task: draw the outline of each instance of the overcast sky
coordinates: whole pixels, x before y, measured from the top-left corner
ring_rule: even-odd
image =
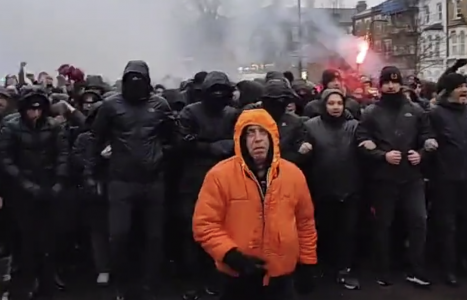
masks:
[[[318,7],[323,7],[321,6],[328,7],[332,7],[332,2],[335,1],[339,1],[339,0],[315,0],[317,8]],[[358,1],[359,0],[341,0],[340,1],[341,6],[346,7],[355,7],[355,6]],[[384,1],[385,0],[368,0],[366,1],[369,6],[374,6]],[[298,0],[285,0],[290,4],[294,5],[293,4],[297,3]],[[307,2],[307,0],[302,0],[302,4],[303,3]]]

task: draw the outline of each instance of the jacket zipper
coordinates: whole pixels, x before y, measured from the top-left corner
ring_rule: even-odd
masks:
[[[258,181],[256,177],[250,172],[249,171],[250,175],[256,184],[258,188],[261,197],[262,215],[262,235],[261,246],[262,250],[264,246],[265,224],[266,223],[265,216],[265,204],[267,191],[266,190],[266,195],[263,191],[261,185]],[[266,183],[270,182],[269,181],[270,171],[268,170],[266,177]]]

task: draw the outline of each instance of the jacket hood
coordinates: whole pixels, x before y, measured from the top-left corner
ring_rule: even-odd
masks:
[[[287,80],[283,73],[276,71],[268,71],[265,77],[265,81],[266,83],[270,81],[271,80],[279,79],[283,79]]]
[[[275,121],[265,109],[253,109],[251,110],[246,110],[241,113],[236,123],[234,133],[234,144],[235,156],[241,163],[242,167],[246,172],[251,171],[246,162],[242,145],[243,135],[245,130],[248,126],[255,125],[260,126],[268,132],[272,142],[270,146],[272,149],[272,159],[268,177],[271,181],[275,176],[278,171],[280,156],[280,145],[279,131]]]
[[[46,92],[41,87],[35,86],[29,86],[24,88],[20,91],[20,95],[18,103],[18,111],[21,115],[31,106],[32,101],[36,101],[40,102],[40,106],[43,112],[42,113],[44,117],[50,116],[51,110],[50,112],[51,104]]]
[[[336,89],[327,89],[322,92],[320,102],[320,113],[321,117],[332,120],[336,119],[336,117],[333,117],[329,115],[326,108],[326,104],[328,99],[331,95],[336,94],[340,95],[343,99],[344,103],[344,108],[345,106],[346,98],[345,96],[340,90]],[[345,108],[341,118],[346,119],[346,111]]]
[[[201,86],[201,87],[204,92],[216,85],[221,85],[225,86],[232,87],[232,85],[228,77],[225,73],[217,71],[212,71],[207,74]]]
[[[141,74],[147,80],[150,85],[151,81],[149,70],[147,63],[141,60],[132,60],[134,61],[129,61],[126,66],[123,73],[122,80],[130,73],[134,73]]]
[[[187,103],[185,98],[178,89],[167,89],[163,91],[163,96],[167,101],[172,109],[176,111],[180,111],[185,107]]]
[[[85,98],[89,96],[91,96],[93,97],[95,101],[93,102],[98,102],[103,100],[102,96],[100,92],[95,90],[85,90],[80,96],[78,99],[78,104],[81,105],[83,104]]]
[[[243,107],[248,104],[257,103],[255,102],[261,101],[261,99],[264,93],[264,86],[258,82],[245,80],[246,81],[241,81],[237,83],[237,87],[240,93],[240,96],[238,100],[239,104],[239,107]]]
[[[278,99],[287,98],[292,98],[296,97],[290,85],[286,79],[284,78],[280,78],[282,79],[272,79],[267,82],[264,88],[264,93],[263,97],[268,98],[274,98]]]

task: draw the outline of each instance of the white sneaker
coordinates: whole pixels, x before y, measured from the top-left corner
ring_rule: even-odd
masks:
[[[109,282],[109,273],[99,273],[99,274],[96,281],[97,281],[97,284],[102,285],[107,285]]]

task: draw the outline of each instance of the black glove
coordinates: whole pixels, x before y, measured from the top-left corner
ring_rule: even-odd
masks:
[[[90,194],[93,195],[97,194],[97,182],[92,178],[87,178],[85,181],[85,191]]]
[[[313,291],[314,287],[314,278],[316,274],[315,267],[314,265],[299,264],[296,269],[295,271],[294,278],[296,291],[301,295],[305,295],[309,294]]]
[[[233,154],[234,148],[234,141],[232,140],[221,140],[210,144],[210,151],[213,155],[221,157],[227,157]]]
[[[63,189],[63,185],[60,183],[58,182],[54,184],[51,189],[51,194],[53,197],[57,197],[58,196],[62,193]]]
[[[24,181],[22,185],[24,191],[34,198],[38,198],[42,196],[43,191],[41,187],[38,185],[30,181]]]
[[[466,65],[467,65],[467,59],[460,59],[456,60],[456,61],[454,65],[454,67],[458,69]]]
[[[255,257],[245,255],[239,251],[235,248],[228,251],[224,257],[223,262],[233,270],[237,272],[241,276],[253,276],[257,275],[264,276],[266,272],[264,267],[265,261]]]

